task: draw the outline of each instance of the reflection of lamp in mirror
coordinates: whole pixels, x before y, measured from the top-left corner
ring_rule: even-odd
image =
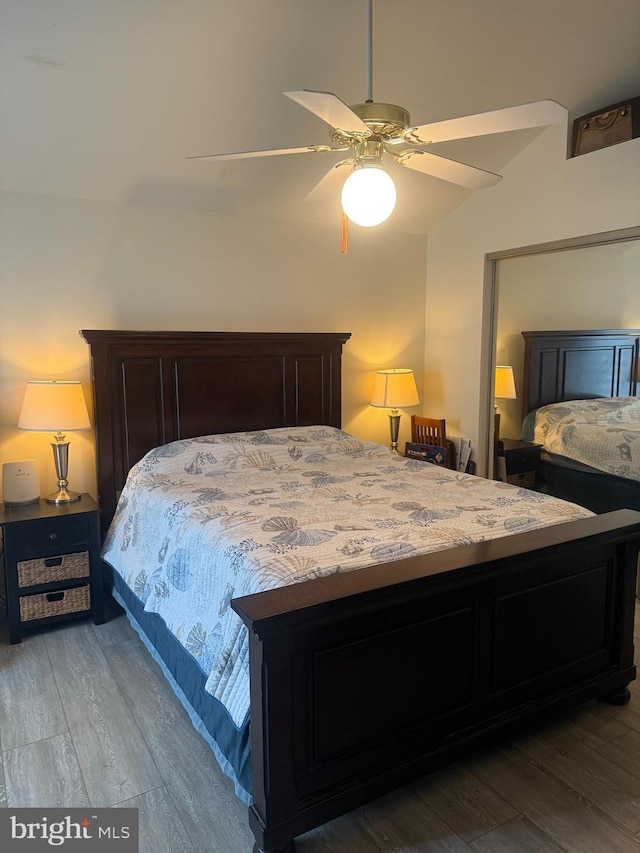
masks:
[[[495,418],[494,439],[497,443],[499,439],[499,434],[500,416],[497,411],[497,399],[517,399],[513,370],[512,366],[504,365],[497,365],[495,369],[495,388],[494,392],[495,402]]]
[[[391,409],[389,416],[390,422],[391,448],[393,452],[397,453],[400,415],[397,409],[417,406],[420,402],[412,369],[389,369],[377,371],[371,406],[382,407]]]
[[[47,497],[45,501],[58,504],[68,503],[79,499],[81,494],[67,490],[68,456],[69,443],[62,431],[90,429],[90,422],[80,381],[28,381],[18,424],[19,429],[56,432],[52,444],[58,482],[58,491]]]

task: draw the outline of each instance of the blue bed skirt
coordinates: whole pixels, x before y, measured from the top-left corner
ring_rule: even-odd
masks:
[[[169,631],[161,617],[153,613],[145,612],[142,603],[126,585],[119,574],[109,567],[113,583],[111,594],[124,609],[132,625],[159,666],[191,718],[193,724],[212,749],[222,769],[233,781],[237,797],[247,804],[251,803],[251,780],[249,719],[239,728],[234,724],[224,706],[204,689],[206,677],[194,659]]]

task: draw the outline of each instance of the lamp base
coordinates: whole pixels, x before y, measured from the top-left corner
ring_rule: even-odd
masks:
[[[62,488],[57,492],[53,493],[45,498],[46,502],[57,504],[61,504],[73,502],[78,500],[81,498],[81,494],[77,492],[68,490],[66,488]]]
[[[68,467],[68,454],[69,442],[64,441],[65,436],[58,432],[55,437],[56,441],[51,443],[53,451],[56,470],[56,474],[58,479],[58,491],[46,497],[45,501],[50,503],[59,504],[66,504],[80,499],[80,493],[73,491],[67,489],[68,483],[67,477]]]
[[[391,441],[390,446],[393,453],[399,454],[398,447],[399,426],[400,422],[400,416],[397,409],[393,409],[389,415]]]

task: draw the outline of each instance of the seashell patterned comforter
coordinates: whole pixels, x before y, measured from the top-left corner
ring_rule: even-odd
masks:
[[[236,727],[245,724],[249,710],[248,642],[245,627],[229,605],[232,598],[325,575],[524,531],[593,514],[585,509],[538,493],[393,455],[385,446],[360,440],[333,427],[317,426],[209,436],[175,442],[152,450],[131,470],[103,549],[103,556],[150,611],[158,614],[207,675],[206,689],[224,704]]]
[[[619,397],[569,401],[547,405],[536,410],[533,441],[542,445],[548,452],[567,457],[607,473],[633,480],[640,480],[640,397]]]

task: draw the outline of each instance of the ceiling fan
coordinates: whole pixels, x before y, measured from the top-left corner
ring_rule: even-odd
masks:
[[[350,156],[336,163],[307,196],[307,200],[316,198],[334,184],[336,172],[349,166],[350,174],[343,186],[341,198],[344,212],[356,225],[373,226],[386,220],[395,207],[396,197],[395,185],[382,164],[383,155],[389,155],[395,164],[475,190],[492,186],[502,179],[500,175],[431,152],[427,149],[434,143],[550,125],[564,120],[567,113],[565,108],[553,100],[543,100],[477,114],[419,125],[412,125],[409,112],[400,105],[374,102],[372,91],[373,0],[366,0],[366,100],[362,103],[349,106],[333,93],[309,90],[287,91],[285,95],[329,124],[331,145],[313,145],[302,147],[188,156],[187,160],[228,160],[303,153],[350,152]]]

